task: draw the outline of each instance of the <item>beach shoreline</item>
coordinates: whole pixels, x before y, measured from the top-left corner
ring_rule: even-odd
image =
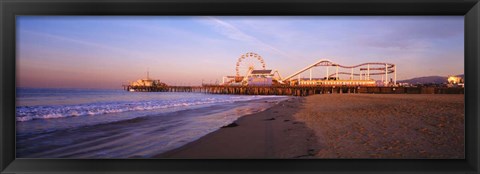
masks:
[[[264,111],[239,118],[232,127],[221,128],[181,147],[153,156],[157,158],[186,158],[190,159],[211,158],[227,159],[240,158],[324,158],[328,159],[347,158],[363,159],[368,158],[415,159],[465,159],[464,140],[464,95],[435,94],[328,94],[303,97],[292,97]]]
[[[184,158],[188,159],[195,158],[218,158],[222,159],[245,158],[308,158],[313,156],[316,152],[312,148],[316,143],[314,132],[306,127],[304,123],[295,120],[293,116],[300,109],[305,98],[299,97],[290,97],[290,98],[275,105],[264,111],[241,117],[234,122],[233,126],[227,126],[206,135],[195,141],[173,150],[153,156],[156,158]]]

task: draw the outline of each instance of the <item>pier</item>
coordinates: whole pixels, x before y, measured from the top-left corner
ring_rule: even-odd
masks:
[[[256,95],[278,95],[305,96],[317,94],[341,94],[358,93],[381,94],[464,94],[463,79],[459,77],[451,77],[447,80],[450,85],[413,86],[401,84],[397,84],[397,67],[394,63],[376,62],[369,62],[356,65],[348,66],[335,63],[327,59],[321,59],[306,67],[284,78],[281,77],[278,70],[266,69],[266,64],[262,57],[258,53],[249,52],[240,56],[235,65],[236,72],[234,76],[226,76],[222,77],[222,83],[211,84],[204,84],[202,80],[202,86],[170,86],[158,80],[150,80],[148,70],[146,79],[140,79],[127,85],[123,85],[124,90],[139,92],[194,92],[215,94]],[[325,76],[316,77],[312,75],[313,68],[325,67],[326,71]],[[302,78],[302,73],[309,73],[308,78]],[[371,76],[380,76],[382,80],[376,80]],[[349,76],[345,78],[340,78],[340,75]],[[330,69],[334,69],[333,73]]]
[[[136,91],[141,92],[192,92],[214,94],[223,94],[246,95],[278,95],[301,96],[307,96],[317,94],[342,94],[357,93],[380,94],[464,94],[464,88],[430,87],[355,87],[349,86],[337,87],[333,86],[329,87],[321,86],[317,87],[307,86],[233,86],[211,85],[205,85],[203,86],[168,86],[160,88],[155,88],[151,87],[145,88],[135,88]],[[123,86],[125,90],[134,89],[127,86]]]

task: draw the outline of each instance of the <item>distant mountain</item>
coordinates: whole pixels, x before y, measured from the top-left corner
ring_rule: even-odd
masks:
[[[446,83],[447,81],[447,77],[439,76],[427,76],[425,77],[419,77],[406,80],[396,81],[399,83],[419,84],[432,84],[430,83],[439,84]]]
[[[426,76],[424,77],[419,77],[405,80],[397,81],[399,83],[419,84],[438,84],[447,83],[448,81],[448,77],[440,76]],[[464,74],[459,74],[461,75],[456,75],[462,78],[464,78]]]

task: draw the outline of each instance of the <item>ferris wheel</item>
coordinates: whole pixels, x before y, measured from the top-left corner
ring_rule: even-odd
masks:
[[[239,77],[246,75],[247,73],[248,72],[255,69],[260,69],[265,70],[265,66],[266,66],[262,57],[256,53],[251,52],[247,52],[249,53],[244,54],[239,57],[237,62],[236,65],[236,76]]]

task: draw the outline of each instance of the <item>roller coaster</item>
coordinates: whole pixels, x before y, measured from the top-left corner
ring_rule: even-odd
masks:
[[[372,81],[371,76],[378,76],[378,75],[382,76],[382,81],[387,85],[388,83],[388,74],[393,74],[393,80],[391,85],[396,85],[396,65],[391,63],[372,62],[359,64],[360,65],[347,66],[338,64],[331,61],[327,59],[320,59],[320,60],[292,74],[282,79],[283,82],[285,83],[289,81],[293,81],[296,75],[300,79],[300,74],[306,72],[304,71],[310,70],[310,77],[308,80],[312,81],[312,69],[316,67],[320,67],[321,66],[326,67],[326,78],[323,80],[329,80],[333,79],[335,80],[339,80],[339,75],[350,75],[350,81],[355,80],[354,77],[358,77],[358,80],[368,81]],[[330,74],[329,70],[330,66],[335,68],[335,72]],[[349,68],[350,72],[343,71]],[[298,83],[300,80],[297,80]]]
[[[380,85],[384,86],[396,86],[396,65],[391,63],[373,62],[359,64],[351,66],[347,66],[336,63],[327,59],[321,59],[314,63],[284,78],[281,77],[277,70],[266,70],[266,65],[262,57],[255,53],[250,52],[245,54],[244,54],[239,57],[235,68],[236,72],[236,76],[225,76],[222,84],[231,85],[252,85],[248,83],[253,78],[269,78],[272,83],[273,84],[307,86],[333,86],[337,85],[358,86],[376,86]],[[324,78],[312,78],[312,69],[319,67],[326,67],[326,73]],[[311,72],[308,79],[303,78],[299,75],[307,71]],[[370,76],[381,76],[382,79],[379,84]],[[350,79],[341,80],[338,75],[349,75]],[[392,80],[389,82],[388,78],[389,74],[393,74]],[[335,68],[334,72],[330,74],[330,68]],[[254,74],[258,72],[262,72],[265,74]]]

